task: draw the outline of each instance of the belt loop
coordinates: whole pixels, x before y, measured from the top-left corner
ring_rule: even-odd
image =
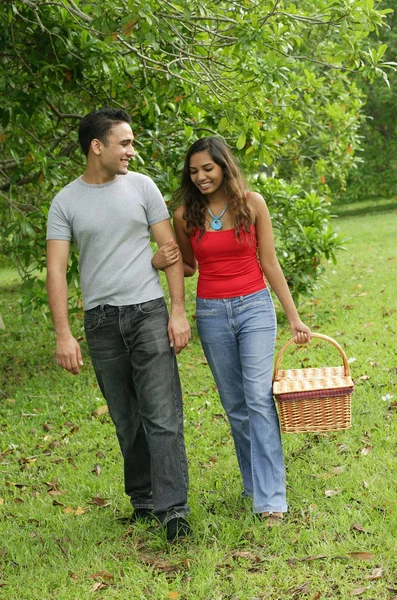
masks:
[[[104,309],[105,305],[103,304],[101,304],[100,307],[100,316],[103,316],[101,317],[106,318],[106,314]]]

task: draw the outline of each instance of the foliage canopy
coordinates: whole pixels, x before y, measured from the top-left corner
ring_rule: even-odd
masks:
[[[364,81],[359,84],[368,99],[364,108],[365,118],[360,131],[362,139],[362,150],[357,168],[350,173],[345,190],[341,193],[342,201],[354,201],[362,199],[363,197],[376,198],[382,197],[389,198],[397,194],[397,117],[395,108],[397,104],[397,72],[394,70],[389,73],[389,86],[379,85],[378,81],[372,82]],[[387,14],[387,27],[382,33],[382,40],[388,44],[383,58],[390,61],[397,56],[397,11]],[[374,48],[379,49],[381,42],[375,35],[371,34],[370,39]],[[384,0],[382,4],[390,8],[396,4],[392,0]]]
[[[324,258],[333,258],[342,240],[329,228],[329,183],[335,180],[343,184],[349,169],[354,165],[363,98],[353,78],[356,72],[371,80],[385,75],[384,46],[371,48],[367,36],[382,26],[389,11],[379,9],[374,0],[301,0],[299,4],[284,0],[201,1],[197,0],[103,0],[99,2],[64,0],[16,0],[0,4],[0,20],[8,25],[1,31],[0,60],[2,103],[0,110],[0,208],[3,215],[1,233],[3,253],[17,261],[28,289],[32,288],[37,301],[42,297],[34,272],[44,266],[45,222],[49,203],[55,192],[83,170],[83,159],[77,143],[77,124],[82,115],[103,105],[123,106],[132,114],[138,151],[137,168],[154,179],[168,200],[178,184],[178,172],[187,144],[206,134],[222,135],[234,147],[250,181],[265,195],[274,218],[280,260],[295,295],[312,289]],[[77,258],[73,253],[69,277],[74,279],[77,271]]]

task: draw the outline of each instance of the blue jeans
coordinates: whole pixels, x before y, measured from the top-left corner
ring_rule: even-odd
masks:
[[[225,299],[196,299],[197,328],[205,355],[216,382],[222,404],[227,414],[231,427],[244,487],[244,496],[253,496],[253,509],[255,513],[268,512],[283,512],[287,511],[285,473],[278,417],[272,393],[272,375],[276,328],[276,316],[268,288],[253,294]]]
[[[114,423],[124,462],[125,491],[130,496],[133,507],[151,509],[163,524],[176,515],[187,515],[188,471],[183,432],[183,416],[181,386],[175,357],[169,343],[167,331],[168,313],[164,299],[160,298],[145,303],[128,306],[99,306],[85,312],[84,323],[87,341],[98,383],[108,405],[110,414]]]

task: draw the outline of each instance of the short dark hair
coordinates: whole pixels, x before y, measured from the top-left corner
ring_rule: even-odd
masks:
[[[98,139],[105,144],[107,136],[114,125],[122,122],[131,123],[131,118],[125,110],[109,107],[105,107],[87,114],[80,122],[78,134],[80,145],[85,155],[88,156],[90,146],[93,139]]]

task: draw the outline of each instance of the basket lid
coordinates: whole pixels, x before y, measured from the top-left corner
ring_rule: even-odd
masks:
[[[327,369],[332,370],[339,368],[332,368],[314,369],[303,369],[286,371],[288,377],[282,377],[282,372],[278,372],[282,379],[273,382],[273,393],[276,395],[294,392],[302,392],[316,390],[344,389],[353,387],[354,383],[351,377],[341,374],[330,375],[326,373]],[[294,377],[294,371],[298,373]],[[313,374],[313,371],[318,372]],[[310,373],[304,373],[305,371]],[[317,377],[312,375],[318,375]]]

